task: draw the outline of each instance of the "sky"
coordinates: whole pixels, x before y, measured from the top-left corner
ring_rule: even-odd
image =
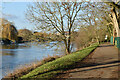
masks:
[[[11,22],[13,22],[16,28],[19,29],[24,29],[25,28],[33,31],[34,29],[35,31],[35,25],[34,25],[30,23],[29,22],[26,18],[25,16],[26,10],[28,5],[32,3],[30,2],[6,2],[8,1],[4,2],[6,1],[2,2],[2,9],[3,15],[2,13],[3,18],[5,18]]]
[[[16,28],[19,29],[24,29],[25,28],[30,30],[34,30],[35,26],[33,24],[29,23],[30,22],[26,19],[25,15],[28,4],[30,4],[30,2],[3,2],[2,5],[2,13],[3,11],[2,17],[5,18],[11,22],[13,22]]]

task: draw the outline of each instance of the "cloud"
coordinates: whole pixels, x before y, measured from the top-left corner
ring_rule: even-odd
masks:
[[[5,14],[3,13],[2,17],[8,20],[15,21],[17,20],[18,21],[22,23],[25,23],[26,21],[26,19],[24,19],[21,17],[15,16],[17,15]]]
[[[2,16],[4,18],[10,20],[18,19],[18,17],[16,15],[6,14],[3,13]]]

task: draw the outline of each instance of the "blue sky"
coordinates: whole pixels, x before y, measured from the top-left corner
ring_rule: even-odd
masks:
[[[2,6],[3,17],[12,22],[14,22],[15,25],[17,29],[21,29],[26,28],[30,30],[33,30],[35,28],[34,25],[30,24],[29,22],[25,17],[25,12],[27,8],[27,5],[31,3],[29,2],[4,2],[3,1]]]

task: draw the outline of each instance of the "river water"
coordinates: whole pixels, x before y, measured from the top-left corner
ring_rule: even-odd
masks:
[[[53,56],[53,55],[64,55],[64,51],[62,50],[62,48],[65,48],[63,47],[63,43],[61,43],[54,46],[54,44],[55,42],[52,42],[48,44],[47,45],[50,45],[50,46],[46,46],[46,44],[38,44],[38,43],[22,43],[22,44],[17,44],[16,46],[15,44],[14,45],[12,44],[12,45],[2,45],[2,48],[0,48],[0,55],[1,57],[0,58],[2,58],[1,60],[2,60],[2,65],[0,66],[0,71],[2,71],[2,75],[0,74],[0,78],[5,76],[7,73],[12,72],[15,69],[21,65],[25,65],[25,64],[28,64],[33,62],[38,61],[48,56],[48,55]],[[50,47],[50,46],[54,46],[54,47]],[[58,50],[56,50],[59,47],[59,49]]]

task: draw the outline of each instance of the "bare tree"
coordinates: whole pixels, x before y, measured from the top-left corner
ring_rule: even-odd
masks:
[[[108,27],[110,26],[109,25],[111,21],[112,20],[108,20],[110,19],[108,15],[108,11],[110,10],[110,7],[104,3],[90,2],[89,2],[85,4],[86,6],[86,8],[84,10],[84,15],[81,19],[83,24],[83,27],[87,29],[85,30],[89,29],[89,34],[88,35],[92,37],[93,35],[93,39],[94,38],[98,41],[96,42],[100,42],[101,41],[99,33],[100,32],[104,33],[105,32],[108,30],[107,28],[109,28],[109,29],[109,33],[111,29],[111,28]],[[104,32],[102,32],[103,30]],[[106,7],[103,7],[104,6]]]
[[[27,19],[33,23],[35,23],[35,25],[39,27],[39,29],[45,30],[53,32],[57,32],[62,36],[62,40],[63,40],[65,45],[67,54],[71,53],[71,36],[72,32],[73,32],[77,29],[77,25],[80,23],[76,23],[78,20],[80,16],[82,8],[82,3],[74,2],[51,2],[53,3],[49,2],[38,2],[36,3],[32,4],[34,5],[29,5],[27,11]]]

